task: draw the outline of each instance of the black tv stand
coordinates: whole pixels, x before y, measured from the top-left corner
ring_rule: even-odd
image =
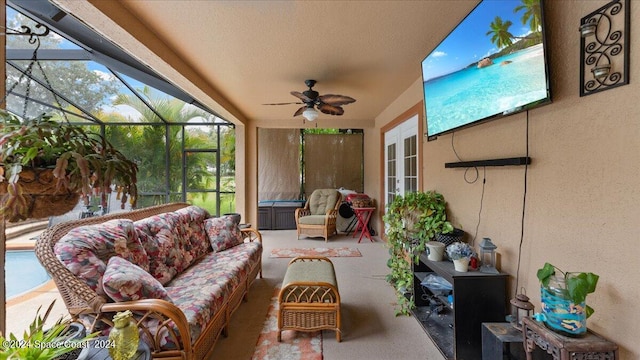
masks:
[[[452,261],[429,261],[426,254],[422,254],[418,263],[413,263],[414,281],[414,291],[416,306],[412,313],[446,359],[456,359],[460,360],[477,359],[482,358],[481,330],[483,322],[504,322],[507,311],[506,286],[507,274],[488,274],[477,271],[461,272],[455,271]],[[420,284],[428,274],[436,274],[441,276],[452,285],[453,304],[445,295],[434,293]]]
[[[497,166],[514,166],[527,165],[531,164],[531,157],[514,157],[512,158],[505,158],[493,159],[470,161],[465,161],[445,163],[445,168],[463,168],[474,167]]]

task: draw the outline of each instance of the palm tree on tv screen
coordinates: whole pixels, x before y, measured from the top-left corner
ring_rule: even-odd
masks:
[[[541,12],[540,5],[540,0],[522,0],[522,5],[517,6],[514,10],[516,13],[522,10],[524,10],[521,20],[523,25],[529,23],[529,27],[532,32],[539,32],[541,25],[541,20],[540,16]]]
[[[512,39],[515,37],[509,32],[509,28],[512,24],[512,22],[508,20],[505,22],[498,16],[496,16],[493,22],[489,25],[490,29],[486,34],[487,36],[491,35],[491,42],[495,43],[498,48],[503,48],[512,45]]]

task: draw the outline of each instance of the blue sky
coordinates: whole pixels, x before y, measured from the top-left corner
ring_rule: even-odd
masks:
[[[485,35],[490,29],[489,24],[498,16],[505,22],[509,20],[513,23],[508,30],[515,36],[520,36],[529,33],[529,25],[522,25],[521,20],[524,9],[514,14],[514,9],[521,4],[521,0],[484,0],[433,50],[422,63],[423,79],[429,79],[457,71],[499,50],[490,40],[491,36]]]

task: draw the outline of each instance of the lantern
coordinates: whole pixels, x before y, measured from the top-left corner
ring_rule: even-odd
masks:
[[[490,238],[483,238],[483,239],[479,246],[480,248],[480,256],[481,264],[480,271],[485,273],[496,274],[500,273],[496,268],[495,253],[495,249],[497,249],[497,246],[493,244]]]
[[[509,319],[512,326],[521,331],[522,331],[522,321],[524,317],[530,316],[534,309],[534,305],[530,302],[528,297],[524,294],[516,294],[516,297],[510,300],[511,305],[512,309],[511,315]]]

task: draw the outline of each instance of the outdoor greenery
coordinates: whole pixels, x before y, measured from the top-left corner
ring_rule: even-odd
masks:
[[[126,88],[109,68],[90,61],[48,60],[41,59],[31,67],[33,77],[51,84],[52,89],[64,94],[74,104],[58,99],[71,122],[80,126],[87,132],[100,133],[118,150],[138,165],[138,207],[144,207],[169,201],[183,201],[182,194],[187,192],[187,200],[205,204],[209,211],[215,213],[217,204],[213,191],[221,191],[220,212],[232,212],[235,208],[234,198],[235,188],[235,130],[233,126],[221,122],[212,114],[153,89],[128,78],[131,89]],[[7,96],[7,108],[16,114],[34,118],[46,113],[55,121],[62,120],[62,113],[45,104],[57,106],[53,93],[32,80],[27,92],[28,80],[17,70],[7,62],[7,86],[16,85],[14,93],[28,95],[33,101],[25,102],[21,96]],[[52,31],[48,36],[38,38],[40,50],[55,49],[65,49],[71,45]],[[18,29],[25,25],[36,31],[36,23],[23,15],[12,12],[13,16],[7,18],[7,28]],[[7,49],[35,49],[26,36],[7,36]],[[32,61],[10,61],[24,71]],[[216,174],[219,169],[220,175],[232,181],[220,179],[219,188]],[[91,118],[97,119],[104,124],[87,121]],[[183,169],[187,173],[183,184]],[[97,200],[92,198],[90,203],[95,204]],[[183,125],[191,122],[198,125]]]
[[[33,75],[42,81],[46,78],[50,83],[53,89],[64,89],[65,93],[73,100],[76,105],[92,113],[98,111],[99,107],[118,92],[119,84],[118,80],[114,77],[89,69],[87,62],[79,61],[39,61],[43,73],[37,65],[33,69]],[[51,92],[38,84],[32,82],[30,92],[30,97],[46,104],[54,104]],[[35,45],[28,43],[27,36],[6,36],[6,49],[33,49]],[[14,18],[7,18],[7,29],[18,29],[22,26],[28,26],[35,31],[37,23],[18,13]],[[49,36],[39,38],[40,49],[59,49],[63,39],[50,33]],[[51,109],[47,106],[31,101],[28,105],[27,117],[35,117],[43,113],[49,113]],[[7,109],[22,109],[24,102],[23,98],[11,95],[7,100]],[[16,84],[21,74],[11,66],[7,66],[7,75],[6,84]],[[30,61],[15,61],[16,64],[26,68]],[[24,92],[25,81],[17,87],[17,92]],[[67,109],[73,112],[78,113],[78,109]]]
[[[434,239],[437,233],[450,233],[454,229],[451,223],[447,221],[446,212],[446,203],[442,195],[433,191],[426,192],[413,192],[402,196],[398,195],[388,206],[385,215],[383,216],[390,257],[387,262],[390,272],[386,277],[387,281],[395,287],[397,295],[398,306],[396,310],[396,315],[408,315],[415,306],[415,301],[413,291],[413,280],[412,261],[417,262],[421,253],[426,250],[426,243]]]
[[[201,200],[209,205],[204,207],[210,209],[210,193],[206,191],[196,191],[216,189],[215,174],[217,161],[215,151],[220,151],[220,165],[221,175],[227,175],[227,180],[221,181],[219,191],[235,192],[235,183],[228,180],[235,172],[235,132],[231,126],[221,126],[220,135],[220,150],[218,146],[217,126],[205,125],[184,126],[178,125],[158,126],[159,119],[158,114],[162,117],[178,124],[194,120],[203,123],[212,117],[209,113],[194,107],[190,107],[178,100],[153,97],[150,87],[145,87],[139,91],[157,112],[153,111],[137,96],[121,94],[115,99],[114,104],[129,106],[141,115],[138,121],[141,125],[122,125],[116,123],[128,121],[115,114],[105,114],[108,119],[107,136],[113,143],[135,159],[140,168],[139,185],[140,193],[166,193],[166,183],[170,194],[180,194],[183,190],[182,176],[183,162],[183,147],[186,151],[184,159],[187,173],[184,190],[198,193]],[[141,199],[141,205],[146,206],[164,202],[164,196],[153,196]],[[165,174],[165,166],[168,162],[169,173]]]

